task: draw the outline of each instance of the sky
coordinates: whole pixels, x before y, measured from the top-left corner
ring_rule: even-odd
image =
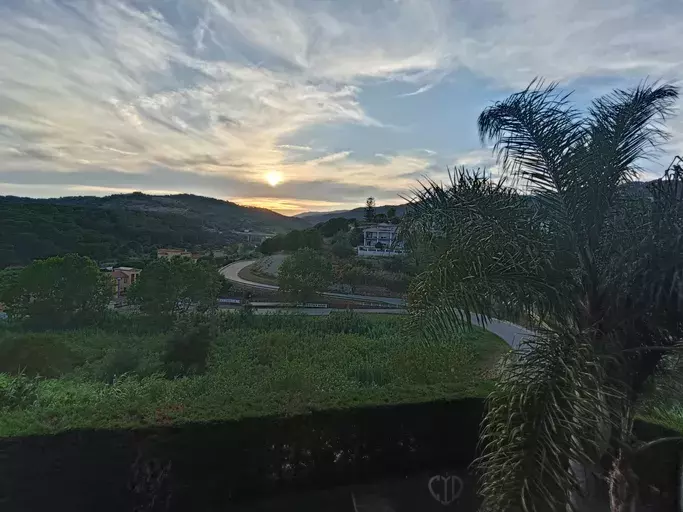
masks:
[[[138,191],[157,194],[194,193],[269,208],[285,214],[359,207],[372,195],[379,204],[396,204],[425,176],[441,181],[447,177],[447,166],[462,165],[497,170],[492,152],[478,138],[476,119],[482,109],[524,87],[536,76],[561,83],[584,109],[593,97],[636,85],[645,78],[681,84],[683,76],[683,2],[679,0],[143,0],[0,0],[0,195],[47,197],[71,195],[105,195]],[[660,154],[643,164],[645,178],[658,177],[675,154],[683,154],[683,116],[677,115],[668,124],[671,138]]]

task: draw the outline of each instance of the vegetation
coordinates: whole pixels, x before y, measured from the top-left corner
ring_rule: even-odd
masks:
[[[34,327],[57,328],[93,323],[101,317],[112,296],[114,283],[110,275],[101,272],[95,263],[87,257],[71,254],[63,257],[54,257],[34,262],[14,275],[12,284],[5,288],[0,300],[6,304],[8,314],[15,319],[25,321]]]
[[[407,291],[411,276],[413,270],[405,259],[399,257],[393,258],[370,259],[349,257],[342,259],[333,259],[335,282],[348,287],[353,294],[357,288],[361,286],[384,290],[394,293],[402,294]]]
[[[340,233],[345,233],[349,231],[349,227],[352,226],[356,227],[357,223],[355,219],[348,219],[344,217],[334,217],[326,221],[318,224],[314,227],[321,233],[323,237],[328,238],[333,237]]]
[[[251,416],[300,414],[307,411],[483,395],[491,389],[490,368],[506,350],[503,340],[477,329],[452,335],[432,345],[421,344],[402,334],[400,317],[364,317],[351,313],[335,314],[322,318],[293,315],[255,315],[246,313],[218,315],[210,324],[213,332],[194,330],[207,322],[205,317],[199,323],[187,318],[184,325],[166,333],[150,330],[140,316],[114,317],[98,329],[34,334],[0,329],[0,351],[3,355],[0,377],[0,436],[51,433],[73,428],[123,428],[233,419]],[[39,335],[44,344],[61,347],[61,362],[47,377],[23,374],[19,368],[26,363],[26,358],[14,362],[6,357],[5,344],[33,344]],[[177,362],[195,364],[194,370],[184,366],[182,372],[172,371]],[[206,357],[193,347],[196,341],[207,347]]]
[[[259,248],[260,252],[266,255],[270,255],[281,251],[292,252],[304,248],[309,248],[318,250],[324,247],[324,238],[332,238],[334,244],[341,240],[352,249],[350,242],[357,241],[357,236],[352,240],[349,239],[349,228],[356,225],[356,221],[339,217],[335,217],[317,225],[313,228],[302,230],[293,230],[283,235],[278,235],[265,240],[261,244]]]
[[[307,248],[318,250],[322,248],[323,244],[323,237],[317,229],[311,228],[302,231],[294,230],[284,235],[279,235],[267,239],[262,242],[259,248],[260,252],[266,255],[271,255],[277,252],[282,251],[292,252],[300,249]]]
[[[142,312],[158,319],[172,318],[192,310],[202,312],[213,310],[217,307],[217,299],[221,291],[229,288],[224,279],[211,263],[200,261],[194,262],[187,258],[176,257],[171,259],[160,258],[149,264],[128,291],[128,298],[131,303],[139,306]]]
[[[374,222],[376,214],[375,206],[376,206],[375,200],[373,197],[369,197],[366,201],[365,214],[364,212],[365,221],[369,223]]]
[[[311,297],[317,292],[326,290],[332,281],[333,273],[332,265],[328,259],[311,249],[306,248],[298,251],[286,259],[280,266],[278,274],[278,285],[282,292],[297,300],[304,300]]]
[[[99,197],[78,197],[41,200],[6,196],[0,198],[0,268],[15,265],[25,265],[33,260],[69,253],[76,253],[101,261],[112,261],[145,255],[160,247],[181,247],[191,249],[201,249],[221,246],[239,239],[232,231],[246,228],[267,231],[282,231],[303,226],[305,222],[262,209],[243,207],[229,202],[189,195],[165,196],[151,196],[139,193]]]
[[[630,510],[637,495],[633,478],[620,478],[631,471],[632,420],[646,386],[662,365],[663,357],[683,336],[683,169],[673,166],[665,177],[638,191],[628,185],[637,176],[638,164],[667,138],[662,126],[678,94],[672,86],[642,84],[633,90],[620,90],[595,100],[583,116],[553,87],[538,82],[485,110],[478,119],[481,138],[493,142],[505,172],[534,193],[527,199],[504,182],[494,183],[480,174],[458,170],[447,188],[431,181],[416,193],[404,230],[407,236],[429,248],[425,270],[412,282],[410,293],[414,325],[432,338],[468,323],[473,313],[485,319],[502,314],[525,316],[538,328],[538,337],[511,355],[491,398],[483,438],[484,455],[478,462],[486,511],[585,509],[581,498],[591,491],[584,470],[602,471],[597,464],[602,455],[610,455],[614,467],[609,474],[613,502]]]
[[[645,398],[640,405],[639,416],[650,422],[664,426],[683,435],[683,396],[683,351],[668,353],[664,356],[660,365],[656,378],[648,382],[645,394]]]

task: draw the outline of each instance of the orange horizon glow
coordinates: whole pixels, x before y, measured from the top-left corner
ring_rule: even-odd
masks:
[[[309,211],[319,211],[321,212],[356,208],[364,205],[357,203],[341,203],[322,201],[302,201],[268,197],[252,197],[248,198],[225,198],[231,201],[239,204],[245,206],[265,208],[287,216],[292,216]]]

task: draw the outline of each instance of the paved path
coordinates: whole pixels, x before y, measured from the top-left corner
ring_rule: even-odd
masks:
[[[526,338],[533,336],[532,332],[518,325],[502,320],[492,319],[483,327],[506,341],[511,348],[515,349],[519,348],[521,342]],[[253,282],[244,279],[239,276],[240,271],[257,260],[247,260],[235,262],[220,269],[221,274],[231,281],[248,287],[272,290],[278,290],[278,286]],[[405,299],[386,297],[373,297],[352,294],[330,293],[325,292],[320,295],[338,298],[405,306]],[[325,315],[334,310],[333,308],[323,309],[303,309],[287,310],[279,308],[264,310],[264,314],[285,311],[289,311],[311,315]],[[370,309],[360,309],[356,312],[369,313],[385,313],[391,310],[383,309],[376,310]],[[404,309],[397,309],[391,311],[398,314],[405,313]],[[473,318],[473,323],[480,326],[480,322]]]

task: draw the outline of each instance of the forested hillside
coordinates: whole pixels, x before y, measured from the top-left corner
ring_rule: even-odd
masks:
[[[102,198],[90,197],[77,197],[41,200],[15,197],[0,197],[0,267],[25,264],[34,259],[73,252],[89,256],[98,261],[140,256],[160,247],[204,248],[221,246],[239,239],[232,231],[247,229],[262,231],[284,232],[301,226],[303,222],[263,209],[243,207],[234,203],[190,195],[166,196],[152,196],[136,193]]]

